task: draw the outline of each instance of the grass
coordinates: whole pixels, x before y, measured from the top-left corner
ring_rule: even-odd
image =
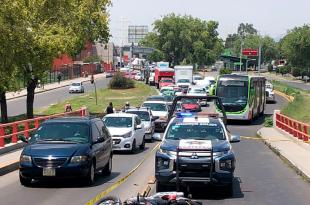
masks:
[[[287,116],[302,122],[310,124],[310,105],[309,107],[310,99],[310,92],[308,91],[304,91],[300,89],[292,87],[280,82],[276,81],[272,81],[273,86],[274,84],[274,89],[284,93],[288,95],[293,96],[295,97],[294,101],[290,103],[280,111],[282,113]]]
[[[61,103],[53,105],[47,108],[40,110],[36,111],[36,114],[42,114],[47,115],[64,112],[64,106],[68,101],[74,110],[78,109],[83,106],[87,107],[90,113],[103,113],[108,105],[109,101],[113,103],[114,108],[121,109],[127,101],[130,102],[131,106],[137,106],[141,105],[144,100],[150,95],[154,95],[157,93],[155,89],[143,83],[135,82],[135,88],[127,89],[110,89],[106,88],[97,90],[98,100],[98,105],[96,105],[95,94],[94,92],[88,93],[84,95],[76,97],[73,97]]]

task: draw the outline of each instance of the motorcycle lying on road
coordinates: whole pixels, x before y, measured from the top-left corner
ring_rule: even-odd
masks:
[[[103,198],[98,201],[97,201],[95,205],[202,205],[202,202],[194,200],[188,198],[184,198],[184,194],[181,192],[160,192],[148,197],[139,196],[131,198],[128,199],[123,202],[118,198],[113,196],[108,196]]]

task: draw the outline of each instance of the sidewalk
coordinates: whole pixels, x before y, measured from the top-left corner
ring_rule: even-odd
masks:
[[[310,144],[308,144],[291,136],[276,128],[269,128],[263,127],[257,132],[263,139],[266,144],[277,154],[282,158],[288,161],[289,163],[295,170],[297,172],[310,182],[310,159],[309,161],[310,153]]]
[[[35,93],[39,93],[44,92],[51,90],[57,89],[58,88],[65,87],[71,85],[72,82],[85,82],[90,81],[90,76],[91,78],[90,74],[88,77],[83,77],[72,79],[61,81],[59,84],[58,82],[45,85],[43,86],[45,87],[37,88],[35,89]],[[22,89],[22,90],[15,92],[7,92],[6,95],[6,99],[8,100],[25,96],[27,95],[27,89]],[[105,77],[106,75],[105,73],[102,73],[94,75],[94,79],[99,79]]]

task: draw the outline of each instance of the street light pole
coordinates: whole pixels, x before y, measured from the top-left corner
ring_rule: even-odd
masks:
[[[259,41],[259,53],[258,66],[258,72],[260,76],[261,64],[261,46],[262,48],[261,43],[261,38]]]
[[[243,43],[243,39],[241,36],[241,42],[240,55],[240,64],[239,67],[241,73],[242,70],[242,57]]]

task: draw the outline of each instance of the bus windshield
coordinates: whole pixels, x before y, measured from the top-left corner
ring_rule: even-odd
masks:
[[[241,111],[244,109],[247,104],[248,98],[248,81],[240,80],[220,80],[218,84],[216,92],[218,97],[221,97],[222,101],[224,107],[226,112],[236,112]]]

